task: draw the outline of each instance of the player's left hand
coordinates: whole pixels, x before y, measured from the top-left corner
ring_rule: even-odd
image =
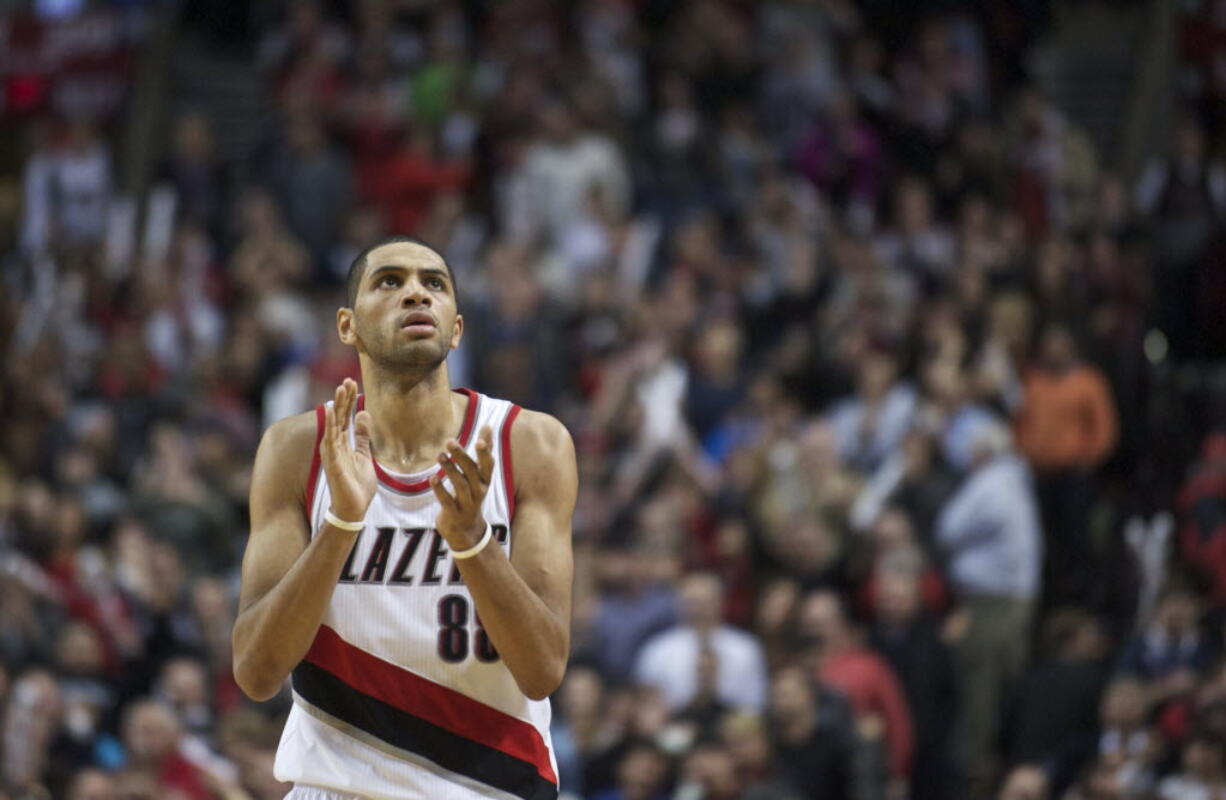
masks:
[[[476,445],[476,462],[454,438],[446,443],[447,451],[439,455],[439,462],[450,482],[451,492],[446,488],[441,477],[437,475],[430,478],[430,485],[442,508],[436,520],[436,528],[453,550],[464,550],[476,545],[484,534],[486,523],[480,510],[489,487],[494,465],[492,454],[492,432],[490,426],[484,426],[479,433]]]

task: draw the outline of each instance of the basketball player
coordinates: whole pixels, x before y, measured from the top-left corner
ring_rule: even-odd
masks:
[[[572,573],[571,522],[577,487],[575,455],[569,433],[554,418],[467,390],[452,390],[445,359],[464,334],[452,274],[440,254],[415,239],[393,236],[360,253],[350,269],[347,306],[337,311],[338,336],[358,351],[365,395],[347,378],[329,403],[270,426],[257,452],[251,488],[251,533],[242,567],[240,611],[234,630],[234,673],[240,688],[257,701],[271,698],[292,674],[293,703],[277,753],[274,775],[295,785],[290,798],[556,798],[556,763],[550,743],[548,695],[560,684],[568,656]]]

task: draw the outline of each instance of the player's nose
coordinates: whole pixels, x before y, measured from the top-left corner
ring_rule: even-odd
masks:
[[[429,292],[418,281],[411,281],[406,284],[401,300],[402,307],[408,307],[416,305],[423,305],[428,306],[432,305],[432,299]]]

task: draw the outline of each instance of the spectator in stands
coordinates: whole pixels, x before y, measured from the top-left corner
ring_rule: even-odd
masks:
[[[616,787],[590,796],[595,800],[665,800],[670,767],[667,757],[654,745],[644,742],[631,744],[622,756],[617,765]]]
[[[465,317],[473,323],[466,331],[479,357],[473,365],[474,377],[493,392],[528,406],[540,407],[551,403],[558,386],[562,344],[557,327],[558,310],[545,294],[540,283],[531,276],[532,266],[529,252],[516,250],[502,260],[486,303],[478,304]]]
[[[1158,703],[1189,694],[1195,686],[1200,673],[1208,668],[1214,655],[1214,647],[1201,626],[1202,601],[1195,589],[1184,581],[1172,580],[1160,593],[1151,619],[1127,644],[1117,666],[1118,671],[1150,683],[1153,700]]]
[[[644,644],[635,662],[634,677],[638,683],[659,689],[668,705],[673,710],[684,708],[694,700],[705,675],[707,680],[713,680],[716,698],[730,707],[759,712],[766,706],[767,676],[764,656],[756,637],[723,623],[723,588],[719,577],[709,573],[693,573],[683,579],[677,591],[681,622],[677,627],[656,635]]]
[[[850,701],[860,727],[881,730],[888,757],[893,796],[901,798],[912,771],[914,755],[914,730],[906,698],[895,674],[884,659],[861,642],[860,634],[848,619],[840,597],[832,591],[820,590],[804,598],[800,606],[798,624],[802,641],[810,642],[811,652],[806,655],[814,661],[816,680],[841,692]]]
[[[1065,324],[1051,323],[1041,331],[1039,361],[1025,376],[1023,403],[1014,421],[1018,447],[1034,469],[1048,550],[1048,578],[1055,599],[1084,602],[1092,589],[1095,550],[1091,544],[1090,513],[1095,494],[1094,472],[1110,455],[1118,439],[1117,419],[1110,387],[1100,369],[1083,362],[1072,332]]]
[[[563,239],[566,229],[576,221],[592,191],[597,189],[615,211],[625,209],[629,199],[629,177],[623,156],[614,142],[602,133],[584,130],[574,108],[565,98],[553,98],[540,109],[540,136],[528,150],[523,165],[527,207],[503,209],[504,223],[513,236],[528,241],[541,234],[549,244],[556,244]]]
[[[240,693],[230,668],[232,661],[232,642],[230,621],[236,613],[236,600],[225,583],[213,577],[197,577],[190,588],[190,613],[185,613],[179,620],[183,642],[190,651],[199,655],[206,671],[203,690],[212,700],[212,710],[223,711],[233,710],[240,700]]]
[[[1181,771],[1165,778],[1158,784],[1156,796],[1158,800],[1206,800],[1226,793],[1226,744],[1219,739],[1203,735],[1195,735],[1186,742],[1182,748]]]
[[[1218,431],[1207,436],[1202,444],[1202,458],[1193,467],[1177,498],[1177,507],[1180,523],[1178,543],[1181,556],[1211,588],[1212,600],[1218,605],[1226,604],[1226,432]]]
[[[209,248],[202,230],[183,224],[165,259],[145,266],[138,278],[142,304],[147,315],[144,332],[146,346],[157,367],[169,375],[176,375],[191,368],[199,359],[216,351],[224,335],[225,319],[211,296],[212,282]]]
[[[1108,672],[1105,657],[1108,644],[1099,621],[1079,609],[1063,609],[1053,613],[1044,624],[1041,637],[1042,659],[1021,678],[1015,692],[1009,719],[1008,751],[1012,760],[1018,763],[1040,763],[1048,765],[1053,791],[1057,795],[1071,782],[1093,740],[1099,717],[1099,701]]]
[[[94,767],[81,770],[73,776],[67,791],[66,800],[121,800],[115,779],[107,773]]]
[[[585,766],[600,757],[616,744],[620,733],[615,720],[610,717],[604,682],[598,672],[588,667],[576,665],[569,670],[560,693],[551,731],[551,737],[558,755],[560,785],[563,791],[584,794],[588,788]]]
[[[221,754],[238,768],[242,786],[257,800],[279,800],[289,791],[290,786],[276,781],[272,772],[272,765],[281,731],[275,718],[253,708],[247,707],[229,714],[223,719],[218,731],[217,741]]]
[[[344,213],[352,203],[352,178],[350,167],[342,153],[330,145],[322,121],[309,112],[299,112],[290,119],[286,139],[289,146],[278,153],[270,166],[269,181],[284,213],[289,230],[305,245],[312,259],[316,275],[325,276],[327,259],[333,247],[339,240]]]
[[[931,188],[923,178],[912,176],[901,181],[895,193],[894,227],[877,242],[879,256],[888,268],[908,274],[925,294],[934,294],[948,282],[955,260],[955,242],[949,230],[938,221],[934,212]]]
[[[258,46],[255,60],[259,66],[269,74],[280,97],[286,103],[318,102],[328,108],[335,102],[342,85],[340,68],[350,49],[349,37],[342,27],[327,18],[319,0],[303,0],[289,5],[287,19],[279,26],[268,31]]]
[[[1087,222],[1097,176],[1097,156],[1086,134],[1062,112],[1037,87],[1029,86],[1019,92],[1014,116],[1010,121],[1009,146],[1015,202],[1029,238],[1041,238],[1052,229],[1074,229]]]
[[[997,796],[997,800],[1048,800],[1049,796],[1047,775],[1042,768],[1034,765],[1023,765],[1015,768],[1008,774]]]
[[[380,207],[387,230],[403,234],[419,234],[433,200],[444,191],[462,189],[470,180],[472,170],[464,160],[441,153],[438,143],[431,128],[422,123],[408,128],[399,147],[373,169],[367,188],[368,198]]]
[[[231,272],[235,287],[241,294],[251,299],[261,299],[267,294],[299,285],[308,278],[311,268],[310,256],[302,244],[286,227],[284,217],[273,196],[261,190],[249,189],[239,204],[240,237],[231,257]]]
[[[768,452],[757,479],[758,484],[753,501],[754,518],[768,541],[781,541],[795,534],[798,519],[822,521],[833,547],[827,557],[832,562],[842,556],[843,545],[838,534],[861,485],[858,476],[840,462],[833,428],[829,423],[819,420],[810,423],[796,436],[782,439]]]
[[[985,408],[970,401],[967,378],[958,363],[949,358],[936,357],[923,367],[924,395],[929,402],[926,412],[937,435],[945,462],[959,473],[965,473],[971,464],[972,447],[979,429],[983,426],[996,422],[997,418]]]
[[[717,743],[700,742],[688,754],[680,770],[679,792],[694,792],[705,798],[735,798],[741,796],[740,780],[729,752]]]
[[[923,542],[918,539],[915,528],[908,514],[897,506],[888,506],[877,518],[868,532],[871,541],[861,548],[860,557],[870,559],[857,595],[857,615],[879,621],[886,612],[882,583],[888,577],[910,576],[916,583],[918,608],[914,611],[930,615],[935,619],[946,612],[950,603],[949,588],[940,569],[931,562]],[[895,594],[891,599],[900,600]],[[904,588],[896,585],[895,590]]]
[[[610,680],[622,682],[631,676],[637,654],[645,641],[675,624],[678,616],[678,597],[666,577],[650,568],[659,563],[649,551],[608,548],[601,553],[598,560],[601,586],[592,633],[588,644],[593,658]]]
[[[1024,462],[1013,453],[1008,431],[999,425],[982,427],[972,450],[972,469],[937,521],[934,539],[944,551],[964,627],[955,650],[961,682],[961,731],[965,762],[986,776],[994,767],[995,745],[1000,733],[1000,710],[1011,682],[1019,678],[1028,654],[1029,629],[1039,591],[1042,543],[1038,514],[1029,472]]]
[[[22,241],[27,252],[32,255],[44,253],[48,248],[79,250],[100,246],[105,235],[108,209],[113,189],[112,167],[108,145],[100,137],[96,125],[88,119],[78,118],[69,123],[66,130],[58,136],[45,135],[38,151],[29,161],[24,178]]]
[[[916,392],[909,384],[899,379],[898,356],[888,348],[878,345],[865,354],[857,366],[855,394],[835,404],[828,416],[841,458],[846,465],[863,472],[871,471],[883,462],[887,456],[899,447],[910,426],[917,404]]]
[[[214,721],[207,674],[202,663],[194,658],[178,657],[168,661],[163,665],[155,693],[158,700],[172,709],[184,730],[186,736],[195,737],[205,746],[201,737],[210,737],[213,732]]]
[[[223,230],[223,199],[226,189],[225,178],[217,155],[212,128],[207,116],[199,112],[186,112],[176,120],[172,152],[162,168],[162,179],[168,182],[175,192],[176,211],[180,220],[200,226],[216,241]]]
[[[743,399],[744,385],[741,377],[744,349],[743,335],[731,319],[710,322],[694,343],[690,360],[692,365],[687,378],[686,417],[699,441],[705,439]]]
[[[934,539],[937,518],[959,485],[959,476],[944,464],[933,436],[922,429],[913,429],[903,441],[896,465],[898,482],[886,495],[886,501],[898,507],[910,519],[921,543],[929,547]],[[883,466],[882,471],[890,467]]]
[[[733,712],[725,717],[720,727],[720,740],[729,752],[744,790],[746,800],[765,800],[770,797],[782,800],[798,800],[804,796],[800,789],[788,782],[780,773],[772,748],[764,717],[744,712]]]
[[[54,777],[46,771],[50,764],[51,745],[59,729],[62,709],[60,692],[54,677],[43,669],[32,668],[14,679],[7,699],[3,721],[4,758],[0,768],[0,778],[5,786],[35,794],[47,794],[43,783]]]
[[[772,735],[783,775],[803,792],[807,800],[851,800],[855,786],[856,736],[852,713],[845,700],[836,693],[815,683],[809,673],[798,665],[776,671],[771,686],[770,718]]]
[[[1121,789],[1133,796],[1142,796],[1153,789],[1156,768],[1164,748],[1159,734],[1150,724],[1149,719],[1152,706],[1144,683],[1131,677],[1116,678],[1102,695],[1098,737],[1094,747],[1097,763],[1111,765],[1112,779]]]
[[[1098,369],[1082,361],[1072,331],[1065,325],[1053,322],[1042,331],[1038,365],[1026,376],[1023,407],[1016,421],[1019,448],[1036,469],[1050,471],[1093,468],[1101,464],[1110,454],[1117,436],[1116,422],[1109,388]]]
[[[913,800],[938,800],[956,795],[953,755],[953,723],[958,718],[958,696],[952,654],[940,634],[936,619],[922,604],[920,576],[914,563],[892,558],[876,572],[876,614],[871,636],[872,647],[884,657],[901,685],[913,725],[915,744],[909,796]]]
[[[1226,738],[1226,662],[1220,661],[1198,689],[1192,705],[1189,722],[1195,728],[1219,738]]]
[[[167,540],[174,542],[187,559],[188,568],[194,573],[218,568],[234,555],[229,543],[235,524],[228,507],[199,476],[189,440],[183,430],[168,423],[163,423],[152,432],[150,460],[140,471],[136,484],[136,513]]]
[[[810,131],[801,141],[796,155],[797,167],[816,186],[838,203],[847,205],[849,218],[864,227],[871,223],[882,190],[883,152],[880,134],[860,110],[860,101],[850,89],[845,88],[836,92],[832,101],[830,114]]]
[[[1195,305],[1199,265],[1226,218],[1226,166],[1211,156],[1204,128],[1193,112],[1187,111],[1179,117],[1171,155],[1164,157],[1154,157],[1146,166],[1136,186],[1136,203],[1140,213],[1153,222],[1160,324],[1178,353],[1189,355],[1200,351],[1194,337],[1197,331]]]
[[[1065,800],[1129,800],[1130,796],[1121,775],[1123,771],[1109,760],[1103,759],[1094,762],[1085,770],[1080,779],[1065,795]]]
[[[130,705],[125,711],[123,723],[123,740],[129,767],[150,772],[160,793],[180,792],[188,800],[209,800],[211,794],[207,777],[179,751],[181,729],[172,711],[160,704],[146,699]]]
[[[83,764],[93,760],[95,751],[106,737],[105,729],[116,709],[119,694],[113,681],[114,671],[108,676],[105,661],[106,655],[101,638],[95,630],[83,622],[70,622],[62,628],[56,646],[63,719],[65,723],[58,749],[61,753],[68,751]]]

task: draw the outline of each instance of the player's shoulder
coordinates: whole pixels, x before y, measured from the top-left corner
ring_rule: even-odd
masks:
[[[573,461],[574,455],[574,444],[570,433],[563,423],[551,414],[524,408],[521,408],[511,428],[511,444],[516,460],[523,458],[557,458],[569,455]]]
[[[261,440],[260,449],[277,460],[292,464],[305,457],[308,462],[316,444],[318,423],[316,409],[289,416],[272,423],[264,433]]]
[[[256,456],[251,488],[253,508],[265,508],[268,504],[295,503],[300,502],[309,479],[316,440],[316,412],[313,410],[281,419],[269,426],[262,436]]]
[[[574,444],[571,435],[563,423],[550,414],[521,408],[512,425],[508,457],[513,464],[515,478],[512,489],[521,500],[535,500],[557,509],[573,509],[577,489],[578,473]]]

